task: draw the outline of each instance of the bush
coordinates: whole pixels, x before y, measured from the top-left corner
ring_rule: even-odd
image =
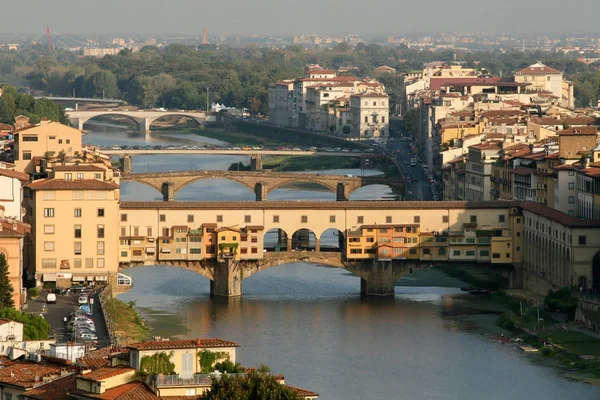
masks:
[[[518,321],[517,317],[514,313],[509,311],[510,312],[505,312],[498,317],[497,325],[504,329],[515,332],[518,328]]]
[[[28,294],[30,298],[34,298],[38,296],[39,296],[39,291],[37,287],[32,288],[28,289]]]
[[[572,292],[570,288],[566,287],[562,288],[555,292],[551,290],[548,291],[548,295],[544,299],[544,303],[546,307],[549,311],[558,311],[562,312],[566,314],[569,320],[574,320],[576,310],[578,306],[578,300],[572,296]]]

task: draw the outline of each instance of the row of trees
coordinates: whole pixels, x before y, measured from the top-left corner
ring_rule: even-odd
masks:
[[[147,46],[135,53],[125,49],[115,56],[107,56],[101,59],[90,57],[78,59],[70,53],[59,50],[47,53],[37,46],[18,52],[0,52],[0,71],[7,71],[10,78],[16,81],[25,80],[32,88],[57,95],[73,95],[95,97],[118,97],[144,107],[158,106],[172,108],[193,109],[206,107],[206,91],[208,87],[211,100],[232,106],[249,108],[255,112],[267,113],[267,86],[275,81],[302,76],[305,64],[317,64],[334,69],[344,66],[357,67],[347,73],[363,77],[374,76],[374,68],[383,65],[394,67],[399,73],[423,69],[423,63],[438,60],[449,62],[454,60],[463,61],[468,66],[484,69],[493,74],[510,75],[516,70],[539,60],[564,72],[568,78],[583,77],[574,81],[579,93],[593,76],[584,73],[589,69],[572,56],[539,52],[442,50],[435,52],[414,50],[403,46],[385,46],[361,43],[353,48],[345,44],[339,44],[331,49],[308,49],[295,45],[282,49],[259,48],[250,46],[244,48],[216,47],[212,45],[202,45],[197,48],[179,44],[173,44],[160,49],[154,46]],[[386,75],[378,77],[390,93],[392,108],[399,106],[403,97],[402,78]]]
[[[29,117],[31,123],[38,123],[43,117],[66,124],[68,120],[62,107],[50,100],[46,99],[36,99],[32,96],[27,94],[17,92],[15,88],[7,85],[2,88],[3,90],[0,100],[0,123],[13,124],[16,116],[21,115]]]

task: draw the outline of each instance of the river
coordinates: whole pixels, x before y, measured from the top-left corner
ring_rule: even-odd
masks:
[[[471,324],[488,325],[486,332],[493,331],[496,315],[478,311],[472,300],[458,289],[461,283],[432,270],[422,272],[400,281],[393,298],[363,298],[359,295],[360,279],[343,270],[300,263],[269,269],[244,280],[243,297],[227,301],[209,298],[209,280],[186,270],[158,266],[137,268],[126,271],[133,277],[134,285],[131,291],[118,297],[125,301],[133,301],[151,326],[154,335],[188,337],[218,337],[239,342],[238,360],[247,366],[266,364],[275,372],[285,374],[287,383],[318,392],[321,400],[404,399],[458,400],[467,399],[600,399],[600,388],[562,378],[555,369],[536,365],[535,356],[527,356],[511,346],[501,344]],[[133,158],[134,171],[152,171],[196,168],[223,169],[237,161],[248,161],[247,157],[213,156],[148,156]],[[242,186],[228,181],[215,180],[196,183],[175,198],[179,200],[217,200],[222,199],[253,200],[252,193]],[[145,137],[128,137],[105,127],[105,132],[92,132],[86,136],[85,142],[103,145],[146,143]],[[271,194],[269,199],[330,199],[328,192],[287,188]],[[161,198],[155,190],[125,183],[121,196],[126,200],[147,200]],[[374,199],[387,198],[391,193],[388,187],[370,187],[360,197]],[[175,135],[171,137],[151,135],[152,144],[191,140],[189,135]],[[330,171],[340,173],[356,173],[356,171]]]

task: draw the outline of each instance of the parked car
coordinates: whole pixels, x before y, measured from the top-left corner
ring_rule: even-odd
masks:
[[[84,295],[83,295],[78,298],[78,303],[79,305],[88,304],[88,297]]]
[[[52,293],[47,294],[46,303],[51,304],[57,303],[56,302],[56,294]]]

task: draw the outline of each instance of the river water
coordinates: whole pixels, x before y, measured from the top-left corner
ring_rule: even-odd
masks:
[[[275,372],[285,374],[287,383],[318,392],[321,400],[404,399],[444,400],[481,399],[600,399],[600,388],[562,378],[556,370],[537,365],[534,357],[523,354],[511,346],[501,344],[473,327],[472,323],[492,326],[496,316],[477,311],[478,307],[458,289],[461,283],[432,271],[426,271],[400,281],[394,297],[383,299],[362,298],[359,294],[360,279],[343,270],[299,263],[268,269],[243,281],[243,298],[226,300],[210,299],[208,279],[183,269],[156,266],[131,269],[127,273],[133,277],[134,285],[130,292],[119,296],[124,301],[133,301],[148,321],[155,335],[174,337],[218,337],[239,342],[238,361],[247,366],[266,364]],[[213,156],[149,156],[133,158],[134,172],[197,168],[224,169],[234,162],[248,161],[247,157]],[[210,182],[197,182],[175,199],[184,200],[254,199],[245,187],[228,181],[215,180]],[[85,142],[103,145],[126,144],[143,144],[147,139],[130,137],[105,126],[86,136]],[[328,192],[287,188],[271,194],[270,199],[331,199]],[[159,194],[152,189],[125,183],[122,193],[124,200],[160,199]],[[367,190],[356,198],[379,199],[390,197],[390,188],[370,186]],[[150,136],[153,144],[164,144],[189,139],[189,135],[175,135],[171,138]]]

